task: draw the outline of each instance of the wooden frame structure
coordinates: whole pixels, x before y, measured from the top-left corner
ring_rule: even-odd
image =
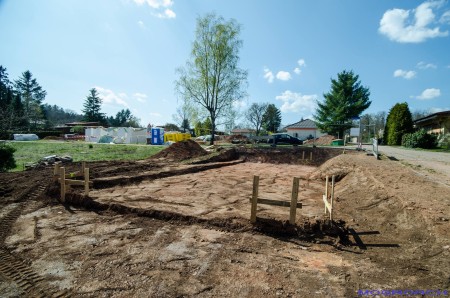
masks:
[[[251,214],[250,221],[255,224],[256,218],[257,205],[258,203],[262,204],[278,206],[286,207],[290,207],[290,211],[289,224],[295,224],[296,218],[296,208],[302,208],[302,203],[298,203],[299,178],[295,177],[293,179],[293,184],[291,197],[291,201],[283,201],[267,199],[258,198],[259,192],[259,176],[254,175],[253,180],[253,189],[252,198],[250,199],[251,203]]]
[[[86,196],[89,195],[89,186],[93,184],[89,179],[89,168],[85,168],[87,167],[84,161],[82,163],[82,167],[81,171],[78,171],[71,173],[66,174],[65,167],[61,167],[61,163],[56,163],[54,169],[54,179],[60,183],[61,189],[61,201],[65,203],[65,195],[68,188],[73,185],[84,186],[84,192]],[[82,176],[83,180],[79,180],[71,179],[69,178],[77,178]]]
[[[332,178],[331,189],[331,193],[329,196],[329,177],[327,174],[326,178],[325,189],[325,193],[323,196],[323,201],[325,205],[325,214],[327,214],[327,210],[329,212],[330,220],[331,222],[333,219],[333,209],[334,195],[335,177],[333,174]],[[328,202],[328,198],[330,198],[330,202]]]

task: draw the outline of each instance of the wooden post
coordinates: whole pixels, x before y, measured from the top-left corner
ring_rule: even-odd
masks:
[[[84,172],[83,170],[84,176],[84,183],[85,181],[84,188],[85,196],[88,196],[89,194],[89,168],[84,168]]]
[[[61,193],[61,201],[64,202],[65,202],[65,194],[66,190],[65,179],[65,169],[66,168],[62,167],[60,169],[60,175]]]
[[[82,168],[81,173],[84,173],[86,168],[86,162],[84,161],[82,161]]]
[[[302,154],[302,160],[306,159],[305,158],[305,151],[303,151]]]
[[[310,160],[314,159],[313,158],[313,152],[311,150],[310,155]]]
[[[331,195],[331,202],[330,206],[331,204],[330,217],[330,221],[332,221],[333,206],[334,194],[335,177],[335,175],[333,175],[332,178]]]
[[[260,177],[255,175],[253,178],[253,189],[251,207],[251,217],[250,219],[251,223],[255,223],[256,221],[257,202],[258,198],[259,179],[259,178]]]
[[[328,199],[328,184],[329,178],[327,174],[326,178],[325,191],[325,198]],[[325,205],[325,215],[327,211],[327,208]]]
[[[291,225],[295,224],[296,218],[296,212],[298,196],[299,184],[299,178],[295,177],[293,179],[293,183],[291,199],[290,210],[290,217],[289,221]]]
[[[55,163],[54,166],[54,180],[57,181],[58,179],[59,174],[60,176],[60,163]]]

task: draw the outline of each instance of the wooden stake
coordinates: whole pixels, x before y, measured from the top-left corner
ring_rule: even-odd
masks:
[[[84,183],[84,188],[85,196],[88,196],[89,194],[89,168],[84,168],[84,181],[85,185]]]
[[[305,151],[303,151],[302,154],[302,160],[306,159],[305,158]]]
[[[58,179],[58,177],[60,173],[60,163],[55,163],[54,168],[54,180],[57,181]]]
[[[259,180],[259,176],[254,176],[253,179],[253,187],[251,211],[251,217],[250,219],[251,223],[255,223],[256,221],[256,216],[257,204],[258,196]]]
[[[84,161],[82,161],[82,168],[81,173],[83,174],[85,172],[86,166],[86,162]]]
[[[331,202],[330,206],[331,204],[330,213],[330,221],[332,221],[333,206],[334,194],[335,179],[335,175],[333,175],[332,178],[331,195]]]
[[[65,169],[66,168],[62,167],[60,169],[60,176],[61,194],[61,200],[64,204],[65,200],[65,194],[66,190],[65,179]]]
[[[326,178],[325,191],[325,197],[328,201],[328,184],[329,178],[327,174]],[[325,215],[327,212],[327,208],[325,205]]]
[[[291,225],[295,224],[296,218],[296,212],[298,196],[299,184],[299,178],[295,177],[293,179],[293,183],[291,199],[290,212],[290,217],[289,221]]]
[[[310,160],[314,159],[313,158],[313,154],[314,153],[310,152]]]

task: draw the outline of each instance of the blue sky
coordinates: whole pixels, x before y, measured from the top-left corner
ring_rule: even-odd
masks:
[[[408,102],[411,110],[429,110],[433,112],[450,109],[450,5],[448,1],[403,1],[384,0],[370,1],[350,0],[278,1],[270,0],[92,0],[88,1],[72,0],[0,0],[0,64],[7,68],[10,79],[17,79],[23,71],[30,70],[47,93],[45,102],[81,112],[82,106],[90,88],[97,87],[104,101],[103,112],[112,115],[127,107],[146,125],[150,123],[158,125],[173,121],[172,117],[180,103],[174,89],[174,82],[177,78],[175,69],[184,65],[190,54],[197,18],[209,12],[215,12],[227,19],[234,18],[242,25],[243,46],[240,52],[240,67],[248,70],[248,97],[235,105],[243,113],[252,102],[267,102],[275,104],[282,112],[282,124],[289,124],[313,115],[317,100],[323,100],[323,93],[330,91],[330,80],[343,70],[352,70],[359,75],[362,84],[370,88],[372,105],[366,112],[388,111],[396,102]]]

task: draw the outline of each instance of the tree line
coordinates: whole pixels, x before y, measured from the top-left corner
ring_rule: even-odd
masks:
[[[133,115],[129,109],[123,109],[114,116],[107,116],[101,112],[101,107],[102,101],[96,89],[91,89],[85,100],[83,107],[82,114],[77,113],[69,109],[64,109],[60,106],[44,103],[47,93],[29,70],[23,72],[18,79],[11,81],[5,67],[0,64],[0,132],[15,131],[28,131],[49,130],[55,127],[66,123],[83,121],[92,122],[96,122],[108,126],[125,126],[140,127],[139,119]]]

